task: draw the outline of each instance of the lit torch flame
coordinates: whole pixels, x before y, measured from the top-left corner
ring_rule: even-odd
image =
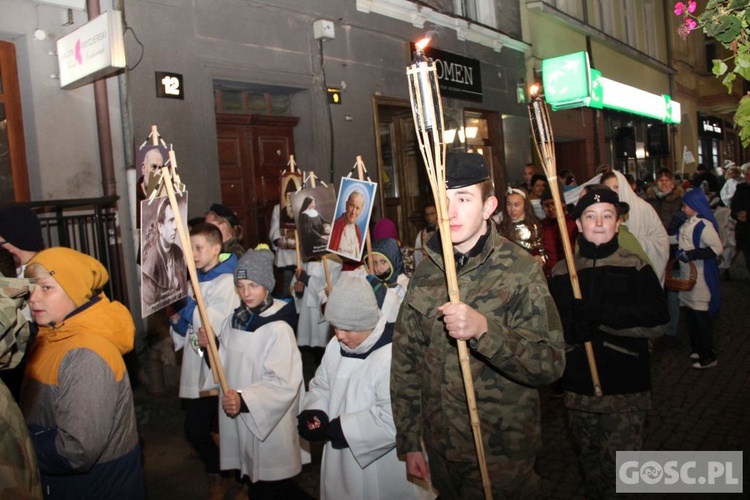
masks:
[[[424,50],[431,40],[432,39],[428,37],[426,37],[415,43],[415,50],[413,55],[414,57],[414,61],[418,63],[422,63],[426,62],[426,58]]]

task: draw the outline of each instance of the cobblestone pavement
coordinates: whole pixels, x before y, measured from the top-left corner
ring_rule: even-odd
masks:
[[[750,312],[750,274],[739,263],[732,271],[731,281],[722,281],[722,312],[713,324],[719,362],[718,367],[703,371],[692,369],[685,325],[681,323],[679,332],[680,346],[668,346],[661,338],[654,346],[652,365],[653,391],[653,409],[648,413],[643,450],[740,450],[744,452],[744,498],[750,497],[750,480],[748,476],[750,457]],[[208,484],[200,462],[193,456],[183,436],[182,423],[184,414],[174,387],[170,387],[166,394],[158,398],[151,396],[142,388],[136,388],[136,405],[144,452],[147,495],[152,499],[203,499],[208,497]],[[580,474],[573,445],[565,424],[565,411],[561,400],[550,398],[551,390],[547,388],[541,390],[542,404],[543,449],[538,457],[536,468],[542,479],[542,498],[584,498]],[[313,454],[313,464],[305,466],[298,479],[304,489],[317,498],[319,467],[319,451]],[[312,376],[312,359],[304,355],[306,377]],[[692,495],[703,500],[717,495]],[[639,495],[651,499],[657,495]],[[691,498],[682,494],[679,498]]]

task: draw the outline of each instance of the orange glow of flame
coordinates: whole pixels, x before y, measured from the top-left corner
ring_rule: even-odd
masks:
[[[417,50],[424,50],[431,40],[430,38],[423,38],[423,39],[416,43],[415,46]]]

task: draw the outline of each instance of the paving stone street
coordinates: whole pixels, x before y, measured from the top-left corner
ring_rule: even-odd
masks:
[[[749,493],[748,467],[750,452],[750,317],[750,275],[739,258],[732,269],[731,280],[721,280],[722,310],[713,323],[719,365],[713,369],[696,370],[691,367],[686,326],[681,321],[679,334],[680,346],[668,346],[662,338],[655,342],[652,361],[653,409],[648,413],[643,450],[741,450],[744,454],[744,494],[731,496],[747,498]],[[147,498],[203,499],[208,497],[208,483],[199,460],[193,457],[183,435],[183,414],[175,387],[169,387],[167,393],[157,398],[148,394],[142,386],[136,389],[136,407],[144,449]],[[542,393],[542,422],[544,447],[537,459],[536,469],[542,478],[542,498],[584,498],[582,480],[571,438],[566,428],[566,416],[562,401],[551,397],[551,388],[543,388]],[[313,465],[307,465],[297,479],[305,490],[313,496],[318,497],[319,453],[313,453]],[[313,373],[312,358],[305,355],[306,377]],[[665,498],[690,498],[690,495],[664,495]],[[706,499],[717,495],[696,495],[691,497]],[[659,498],[652,495],[627,495],[633,497]]]

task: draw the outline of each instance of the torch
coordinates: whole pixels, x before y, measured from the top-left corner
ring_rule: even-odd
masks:
[[[541,160],[553,198],[554,202],[559,231],[562,238],[564,253],[574,296],[577,300],[582,298],[578,277],[566,223],[557,180],[556,161],[553,135],[548,108],[541,94],[533,95],[528,105],[528,110],[532,132],[537,152]],[[584,343],[595,395],[602,396],[602,391],[593,349],[590,341]]]
[[[447,206],[445,165],[446,145],[443,139],[444,122],[441,99],[435,62],[426,57],[424,51],[430,39],[426,38],[415,44],[414,61],[406,70],[409,86],[409,92],[416,135],[431,187],[438,216],[439,235],[441,239],[448,292],[450,302],[455,304],[460,302],[459,292]],[[467,400],[471,424],[481,475],[485,498],[492,498],[491,487],[487,469],[472,377],[470,369],[470,360],[465,340],[457,340],[458,354]]]

